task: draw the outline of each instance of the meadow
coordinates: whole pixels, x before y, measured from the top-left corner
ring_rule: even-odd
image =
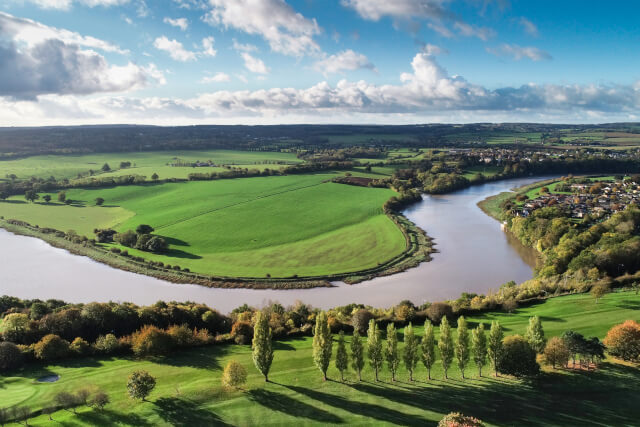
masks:
[[[23,196],[15,196],[0,204],[0,215],[6,218],[18,218],[32,224],[66,231],[71,229],[92,238],[94,228],[112,228],[121,232],[135,228],[140,224],[148,224],[156,229],[155,234],[165,237],[171,245],[171,251],[161,255],[129,249],[129,253],[211,275],[241,277],[283,277],[323,275],[348,272],[374,267],[395,257],[405,250],[406,244],[402,231],[382,212],[382,204],[396,193],[387,189],[358,187],[328,182],[335,174],[318,174],[248,178],[196,182],[151,184],[110,188],[76,189],[67,191],[67,198],[75,201],[71,206],[57,202],[57,194],[51,194],[53,202],[26,203]],[[97,197],[105,199],[104,206],[94,206]]]
[[[126,357],[74,359],[45,365],[31,365],[0,378],[0,406],[28,406],[37,414],[60,391],[75,391],[83,387],[99,387],[108,393],[112,403],[102,412],[80,407],[77,415],[60,409],[52,418],[62,425],[312,425],[342,424],[355,425],[434,425],[445,414],[455,410],[480,418],[489,425],[565,426],[570,425],[635,425],[640,414],[637,402],[637,391],[640,387],[640,372],[636,366],[611,360],[603,362],[596,371],[553,370],[547,367],[537,379],[524,380],[502,377],[494,378],[488,366],[478,377],[476,366],[470,365],[463,380],[455,364],[451,367],[448,380],[444,380],[439,359],[432,371],[432,380],[426,380],[426,370],[420,364],[415,374],[416,382],[410,382],[402,365],[395,383],[386,369],[380,375],[381,382],[375,382],[368,362],[363,373],[363,381],[358,383],[356,374],[350,369],[342,383],[332,361],[326,383],[313,363],[310,337],[302,337],[274,342],[275,356],[270,376],[271,382],[267,384],[253,366],[250,347],[238,345],[218,345],[178,351],[168,357],[141,359]],[[640,295],[627,291],[609,294],[597,303],[590,295],[581,294],[554,298],[517,310],[513,313],[491,312],[467,318],[471,327],[497,319],[505,329],[505,335],[523,334],[530,316],[540,315],[547,339],[570,329],[602,339],[610,327],[627,319],[640,320]],[[157,386],[146,402],[136,402],[125,396],[126,377],[136,369],[145,369],[157,378]],[[233,358],[248,368],[248,383],[239,390],[225,390],[220,385],[221,369]],[[60,375],[60,380],[53,383],[37,383],[34,379],[51,374]],[[35,426],[51,424],[45,415],[38,415],[28,423]],[[415,330],[421,336],[422,327]]]

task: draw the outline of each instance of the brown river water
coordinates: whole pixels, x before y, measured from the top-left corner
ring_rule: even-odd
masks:
[[[483,184],[446,195],[428,196],[405,211],[405,215],[434,238],[438,252],[433,255],[433,260],[404,272],[353,285],[335,283],[336,287],[295,290],[220,289],[169,283],[158,279],[114,269],[85,257],[73,255],[64,250],[51,247],[45,242],[36,238],[15,235],[0,228],[0,293],[22,298],[61,299],[69,302],[116,301],[129,301],[143,306],[159,301],[192,301],[204,303],[225,313],[245,303],[258,307],[277,301],[287,306],[298,300],[324,309],[354,302],[379,307],[388,307],[406,299],[419,303],[457,298],[462,292],[485,293],[512,279],[519,283],[531,278],[535,260],[534,252],[503,231],[499,222],[484,214],[475,204],[489,196],[543,179],[542,177],[514,179]]]

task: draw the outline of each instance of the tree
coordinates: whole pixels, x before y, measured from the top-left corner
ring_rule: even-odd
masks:
[[[131,346],[133,353],[137,356],[150,356],[166,354],[173,348],[173,341],[168,333],[152,325],[145,325],[131,336]]]
[[[138,238],[137,234],[131,230],[128,230],[122,233],[118,233],[114,236],[114,240],[123,246],[132,247],[136,246]]]
[[[101,197],[97,197],[95,200],[95,204],[98,206],[99,206],[103,205],[105,200]]]
[[[62,191],[57,194],[57,200],[62,203],[64,203],[66,200],[66,192]]]
[[[25,426],[26,426],[30,425],[28,423],[29,417],[30,419],[32,415],[32,411],[30,407],[26,406],[22,406],[20,407],[16,407],[13,409],[15,418],[18,420],[23,421]]]
[[[0,200],[6,200],[10,195],[10,193],[6,190],[0,190]]]
[[[487,355],[487,339],[485,333],[484,324],[480,323],[477,328],[472,331],[472,353],[474,362],[478,368],[479,377],[482,377],[482,368],[486,365]]]
[[[438,340],[438,347],[440,352],[444,373],[445,379],[448,379],[448,370],[450,366],[454,356],[454,348],[452,335],[450,326],[447,317],[443,317],[440,326],[440,336]]]
[[[35,190],[27,190],[25,193],[25,199],[28,201],[33,202],[38,199],[39,199],[39,196]]]
[[[572,367],[575,367],[576,356],[581,353],[585,346],[585,339],[583,335],[577,332],[571,330],[567,330],[562,334],[562,338],[564,342],[570,353],[572,360]]]
[[[413,373],[417,364],[418,360],[418,340],[413,330],[412,324],[410,322],[404,332],[404,343],[403,360],[406,368],[409,373],[409,377],[410,381],[413,381]]]
[[[153,232],[154,230],[154,228],[149,225],[145,224],[140,224],[136,229],[136,233],[139,234],[149,234]]]
[[[0,371],[6,371],[10,370],[15,369],[21,366],[23,362],[22,354],[18,346],[11,342],[0,342]]]
[[[544,332],[539,316],[534,316],[529,318],[529,322],[527,330],[525,334],[525,338],[533,350],[534,349],[538,353],[542,353],[545,347],[545,341]]]
[[[314,330],[313,343],[313,356],[314,362],[323,375],[323,380],[326,381],[327,379],[326,373],[330,363],[332,350],[332,338],[331,331],[329,327],[326,312],[322,311],[316,316],[316,322]]]
[[[394,323],[390,322],[387,326],[387,338],[385,352],[385,357],[390,371],[392,375],[392,381],[395,381],[396,374],[400,361],[398,353],[398,340],[396,328]]]
[[[531,347],[524,337],[517,335],[507,336],[503,341],[503,349],[498,364],[498,370],[502,373],[518,377],[536,375],[539,371],[539,366],[536,360],[536,352]]]
[[[379,330],[377,324],[374,319],[370,319],[369,326],[367,333],[368,337],[367,341],[367,345],[369,361],[375,373],[375,380],[379,382],[378,376],[379,370],[382,368],[383,360],[382,344]]]
[[[608,331],[603,343],[607,346],[609,354],[627,361],[636,361],[640,360],[640,324],[633,320],[628,320],[623,323],[614,326]]]
[[[10,418],[10,413],[8,409],[6,408],[1,408],[0,406],[0,426],[2,427],[6,426],[4,425],[9,422]]]
[[[109,165],[107,164],[109,163],[105,163],[101,168],[102,171],[105,172],[109,172],[111,169]]]
[[[431,369],[435,363],[436,358],[435,349],[435,339],[434,328],[432,324],[429,320],[426,320],[424,327],[424,336],[421,343],[421,359],[424,365],[428,371],[428,379],[431,380]]]
[[[153,181],[157,181],[159,179],[159,175],[157,173],[153,173],[151,177]]]
[[[237,388],[246,383],[247,377],[247,372],[245,368],[241,364],[234,360],[232,360],[225,366],[221,380],[224,387]]]
[[[348,369],[348,364],[349,360],[346,348],[344,337],[344,331],[340,331],[339,333],[335,364],[340,373],[341,381],[344,381],[344,371]]]
[[[48,204],[51,200],[51,196],[52,195],[46,194],[43,196],[43,200]]]
[[[34,347],[34,354],[36,358],[44,360],[52,360],[62,358],[68,355],[69,351],[69,342],[54,334],[48,334],[41,339]]]
[[[547,343],[544,350],[544,358],[546,363],[551,364],[554,370],[558,365],[562,366],[566,366],[570,357],[570,352],[565,343],[561,338],[557,337],[552,337]]]
[[[498,366],[501,356],[503,349],[503,338],[504,334],[501,326],[498,321],[492,321],[491,327],[490,329],[487,347],[488,356],[494,371],[496,378],[498,375]]]
[[[2,334],[5,340],[18,343],[24,340],[25,336],[29,330],[30,319],[25,313],[10,313],[5,316],[2,323]]]
[[[84,356],[90,353],[91,349],[90,345],[87,341],[80,337],[76,337],[70,345],[70,351],[74,353],[79,356]]]
[[[351,341],[351,348],[352,368],[357,372],[358,376],[358,380],[361,381],[361,372],[364,367],[364,351],[359,332],[355,329]]]
[[[107,393],[99,389],[88,402],[89,406],[90,406],[101,411],[104,407],[110,403],[110,399]]]
[[[66,410],[71,409],[76,414],[76,409],[79,405],[79,401],[77,397],[71,393],[64,391],[59,391],[54,397],[54,403],[59,407]]]
[[[458,318],[457,327],[457,334],[454,351],[463,380],[465,378],[464,373],[465,369],[470,359],[470,338],[466,320],[462,316]]]
[[[594,297],[596,304],[598,303],[599,299],[600,299],[610,292],[610,287],[606,284],[598,284],[592,287],[590,292],[593,297]]]
[[[127,390],[130,397],[136,399],[146,400],[146,398],[155,387],[156,383],[156,379],[148,372],[143,370],[139,370],[133,372],[129,377],[127,383]]]
[[[453,311],[450,305],[445,303],[437,302],[438,303],[433,303],[427,308],[426,313],[427,317],[435,324],[439,324],[443,317],[447,317],[451,318],[453,315]]]
[[[373,316],[368,310],[364,309],[359,309],[352,315],[351,323],[355,331],[356,331],[360,334],[366,333],[369,322],[373,317]]]
[[[272,330],[269,324],[269,315],[261,310],[256,313],[256,318],[254,328],[254,335],[252,343],[252,348],[253,360],[256,367],[263,375],[265,379],[265,382],[268,382],[268,375],[273,359],[272,334]]]
[[[144,250],[155,253],[159,253],[166,252],[169,246],[165,239],[159,236],[152,236],[146,243]],[[145,236],[144,234],[140,237]]]

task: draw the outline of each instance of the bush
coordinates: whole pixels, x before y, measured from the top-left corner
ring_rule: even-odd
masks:
[[[351,324],[356,332],[357,330],[361,334],[365,334],[367,330],[368,326],[370,320],[374,318],[374,317],[368,310],[364,309],[360,309],[354,313],[351,320]]]
[[[87,355],[90,353],[91,347],[89,343],[80,337],[76,337],[70,346],[70,350],[77,355],[82,356]]]
[[[137,234],[131,230],[121,233],[119,233],[114,236],[114,240],[120,244],[124,246],[131,247],[135,247],[138,240]]]
[[[54,334],[48,334],[35,344],[34,349],[35,357],[42,360],[52,360],[62,358],[69,354],[69,342]]]
[[[564,340],[558,337],[552,337],[547,343],[544,350],[544,354],[545,362],[551,365],[555,369],[557,365],[563,366],[567,365],[569,359],[571,355],[569,348],[565,344]]]
[[[500,358],[498,362],[498,371],[505,374],[519,377],[536,375],[539,371],[539,366],[536,360],[536,353],[531,347],[524,337],[517,335],[507,336],[503,341],[503,350]]]
[[[103,354],[110,355],[116,353],[120,350],[120,344],[117,338],[112,334],[108,334],[103,336],[103,335],[99,336],[94,345],[95,349],[99,352]]]
[[[438,427],[482,427],[484,426],[483,422],[478,419],[455,412],[453,412],[448,414],[438,423]]]
[[[171,326],[167,331],[167,332],[172,339],[174,344],[178,346],[183,347],[190,346],[194,344],[194,340],[193,331],[185,324],[179,326],[175,325]]]
[[[144,401],[150,392],[152,391],[156,384],[156,379],[147,372],[143,370],[139,370],[134,372],[129,376],[127,384],[127,389],[128,393],[131,398],[140,399]]]
[[[453,312],[452,308],[448,303],[437,302],[432,304],[427,308],[426,313],[427,317],[431,320],[432,323],[437,324],[441,322],[442,318],[446,316],[449,319],[453,317]]]
[[[640,360],[640,324],[632,320],[628,320],[623,323],[614,326],[608,331],[603,343],[607,346],[609,354],[627,361],[636,361]]]
[[[247,371],[241,364],[234,360],[231,360],[224,369],[222,378],[222,382],[223,386],[232,388],[236,388],[242,385],[246,382],[247,378]]]
[[[23,358],[22,353],[18,347],[18,346],[13,343],[9,342],[0,342],[0,371],[6,371],[10,370],[15,369],[21,366],[23,362]]]
[[[166,354],[170,351],[173,346],[172,338],[168,333],[152,325],[146,325],[131,336],[131,344],[133,353],[138,356],[146,356]]]
[[[237,344],[245,344],[249,343],[253,335],[253,329],[252,325],[248,322],[243,321],[239,321],[234,323],[231,331],[231,335]]]

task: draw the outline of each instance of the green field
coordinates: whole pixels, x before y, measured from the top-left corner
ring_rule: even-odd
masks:
[[[93,189],[76,189],[67,191],[67,197],[77,202],[70,206],[58,203],[26,203],[21,195],[0,203],[0,216],[24,220],[32,224],[66,231],[72,229],[81,234],[93,236],[93,228],[113,228],[119,231],[134,229],[140,224],[149,224],[156,229],[156,234],[167,237],[172,250],[163,256],[129,249],[134,254],[207,274],[240,277],[281,277],[321,275],[349,272],[374,267],[402,253],[406,247],[402,231],[382,212],[382,204],[396,193],[387,189],[358,187],[327,182],[336,174],[311,174],[177,183],[155,184]],[[93,206],[97,196],[106,199],[103,207]]]
[[[212,160],[217,165],[234,165],[241,167],[264,169],[264,167],[279,168],[276,162],[293,163],[300,163],[293,153],[216,150],[194,151],[189,151],[129,152],[125,153],[102,153],[82,155],[48,155],[34,156],[20,159],[0,161],[0,179],[4,179],[8,175],[15,174],[19,180],[32,177],[47,178],[53,175],[56,179],[69,178],[74,178],[79,174],[85,174],[92,170],[98,173],[105,162],[114,170],[114,175],[131,174],[145,175],[149,179],[153,173],[157,173],[161,178],[186,178],[189,173],[219,171],[223,168],[209,168],[171,167],[167,165],[174,163],[176,158],[189,162]],[[134,167],[116,171],[122,161],[130,161]],[[109,174],[102,174],[99,176],[109,176]]]
[[[71,360],[56,364],[31,366],[0,378],[0,406],[25,405],[37,412],[50,403],[54,394],[62,390],[74,391],[82,387],[98,386],[109,393],[112,403],[102,412],[81,408],[78,414],[60,410],[52,416],[61,425],[160,425],[318,425],[337,424],[360,425],[434,425],[447,412],[458,411],[478,417],[490,425],[568,426],[636,425],[640,412],[637,402],[637,393],[640,388],[640,371],[634,366],[606,361],[597,371],[585,372],[546,369],[539,378],[530,381],[491,377],[488,367],[480,379],[474,365],[468,367],[464,381],[454,363],[449,372],[450,380],[444,380],[439,360],[432,372],[433,380],[427,381],[425,368],[420,365],[415,374],[416,382],[410,383],[402,365],[396,382],[392,383],[386,367],[381,374],[379,383],[373,382],[373,373],[367,363],[360,383],[352,370],[348,371],[345,383],[341,383],[332,361],[328,382],[322,382],[320,373],[313,364],[310,337],[275,342],[275,357],[270,376],[271,383],[266,384],[253,366],[249,346],[217,345],[176,352],[169,357],[141,360],[130,358],[99,358]],[[602,338],[610,327],[627,319],[640,320],[640,297],[631,292],[618,292],[606,296],[597,305],[590,295],[575,295],[557,298],[508,314],[495,312],[468,318],[471,326],[497,319],[504,326],[506,335],[524,332],[529,316],[535,314],[541,317],[547,338],[569,329]],[[126,377],[135,369],[145,369],[157,377],[157,387],[146,402],[139,403],[126,398],[125,391]],[[221,368],[232,358],[242,363],[249,370],[249,381],[241,391],[225,391],[220,386]],[[57,383],[36,383],[34,379],[51,374],[61,375]],[[31,425],[51,425],[45,415],[29,421]]]

